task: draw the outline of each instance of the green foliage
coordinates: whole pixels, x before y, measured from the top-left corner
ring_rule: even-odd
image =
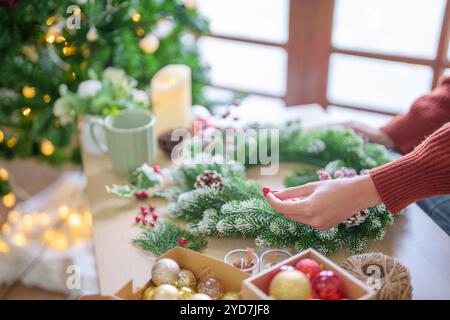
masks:
[[[325,254],[330,254],[342,247],[346,246],[354,253],[358,253],[364,250],[368,240],[378,240],[383,237],[386,229],[393,221],[391,215],[382,204],[369,209],[370,215],[361,225],[349,227],[342,224],[327,231],[319,231],[308,226],[294,222],[275,212],[265,199],[258,184],[241,176],[237,178],[233,176],[230,180],[226,175],[222,177],[226,182],[224,189],[220,191],[206,187],[198,189],[192,188],[179,194],[171,206],[171,214],[176,217],[190,222],[189,229],[192,233],[200,236],[229,237],[253,237],[258,246],[267,247],[281,247],[292,246],[300,250],[312,247]],[[178,177],[189,177],[194,172],[192,168],[181,167],[178,171],[185,172]],[[336,168],[342,162],[335,162],[327,168],[331,170]],[[201,165],[199,163],[195,168],[195,173],[200,172]],[[191,185],[183,181],[178,181],[182,186]],[[223,169],[222,174],[228,171]],[[204,165],[205,170],[209,165]]]
[[[52,109],[54,103],[60,95],[58,88],[61,84],[65,84],[71,92],[76,90],[80,82],[89,78],[88,69],[101,74],[106,67],[112,66],[124,69],[127,74],[138,80],[140,90],[146,88],[155,72],[169,63],[180,63],[190,65],[192,72],[193,104],[205,104],[202,89],[206,81],[204,69],[201,65],[195,43],[186,43],[180,39],[187,34],[203,34],[208,32],[208,22],[201,17],[195,9],[185,8],[179,0],[86,1],[82,4],[78,4],[82,13],[81,28],[76,30],[60,29],[60,34],[66,41],[46,43],[46,35],[49,29],[59,25],[58,19],[67,18],[66,8],[75,2],[68,0],[28,0],[21,1],[12,8],[0,7],[0,113],[0,127],[5,133],[4,143],[0,143],[0,156],[8,159],[33,156],[57,164],[68,160],[80,161],[79,150],[73,140],[76,129],[76,123],[63,125],[55,119]],[[170,33],[160,39],[159,49],[152,54],[144,53],[139,46],[141,36],[137,36],[137,31],[143,29],[143,35],[155,31],[162,18],[173,22],[173,28]],[[42,155],[39,146],[44,139],[50,140],[55,146],[55,152],[49,156]],[[36,87],[36,95],[31,98],[25,98],[21,93],[24,86]],[[95,26],[99,38],[91,43],[86,36],[91,26]],[[75,48],[75,53],[66,57],[62,51],[66,44]],[[133,10],[142,16],[138,22],[132,21],[130,14]],[[31,107],[31,114],[26,117],[21,114],[24,107]],[[13,147],[8,147],[6,143],[12,137],[18,141]],[[56,17],[57,21],[47,26],[48,17]],[[51,97],[51,101],[43,99],[44,95]]]
[[[207,245],[207,241],[202,237],[194,235],[190,232],[183,229],[168,220],[158,223],[157,223],[155,227],[142,226],[142,233],[137,238],[133,240],[133,243],[139,247],[156,255],[160,255],[177,246],[182,246],[191,250],[198,251],[203,251]],[[183,237],[186,241],[186,245],[180,245],[179,239]]]

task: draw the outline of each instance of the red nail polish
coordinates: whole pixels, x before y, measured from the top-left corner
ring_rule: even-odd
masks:
[[[264,196],[265,196],[270,192],[270,188],[268,187],[263,187],[262,191],[263,191]]]

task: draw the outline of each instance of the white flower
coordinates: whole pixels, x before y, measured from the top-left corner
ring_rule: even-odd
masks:
[[[131,95],[133,99],[134,102],[142,104],[147,107],[150,103],[148,94],[145,91],[136,89],[132,89],[131,91]]]
[[[77,95],[82,98],[94,96],[101,88],[102,86],[101,82],[97,80],[87,80],[80,83],[78,88]]]
[[[136,80],[128,76],[127,75],[124,70],[118,68],[110,67],[109,67],[104,70],[103,75],[103,79],[107,81],[116,87],[121,87],[125,89],[134,88],[137,84]]]
[[[73,113],[69,105],[68,105],[63,97],[59,97],[55,102],[53,108],[53,112],[55,116],[59,119],[62,125],[64,125],[70,123],[73,119]]]

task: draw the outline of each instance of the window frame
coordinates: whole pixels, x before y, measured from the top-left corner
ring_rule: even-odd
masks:
[[[334,53],[367,58],[427,66],[431,68],[433,73],[433,79],[430,89],[436,87],[439,79],[447,68],[450,68],[450,62],[447,56],[450,34],[450,0],[446,0],[444,15],[439,38],[439,43],[435,59],[428,59],[412,57],[404,55],[395,55],[338,48],[332,45],[332,34],[335,0],[289,0],[289,34],[287,43],[281,43],[215,34],[209,34],[208,37],[282,48],[286,51],[288,60],[286,73],[287,77],[286,95],[279,96],[262,92],[246,92],[251,94],[284,100],[287,106],[314,103],[318,103],[325,109],[330,105],[359,110],[369,111],[382,114],[395,115],[396,112],[384,111],[365,106],[358,106],[335,103],[327,98],[328,77],[330,56]],[[215,88],[234,91],[243,91],[238,88],[227,87],[210,84],[210,86]]]

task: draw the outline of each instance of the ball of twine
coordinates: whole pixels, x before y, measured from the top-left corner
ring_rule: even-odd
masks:
[[[376,297],[379,300],[412,300],[412,291],[411,278],[408,269],[395,259],[380,253],[368,253],[349,257],[342,265],[343,268],[357,278],[365,283],[377,292]]]

